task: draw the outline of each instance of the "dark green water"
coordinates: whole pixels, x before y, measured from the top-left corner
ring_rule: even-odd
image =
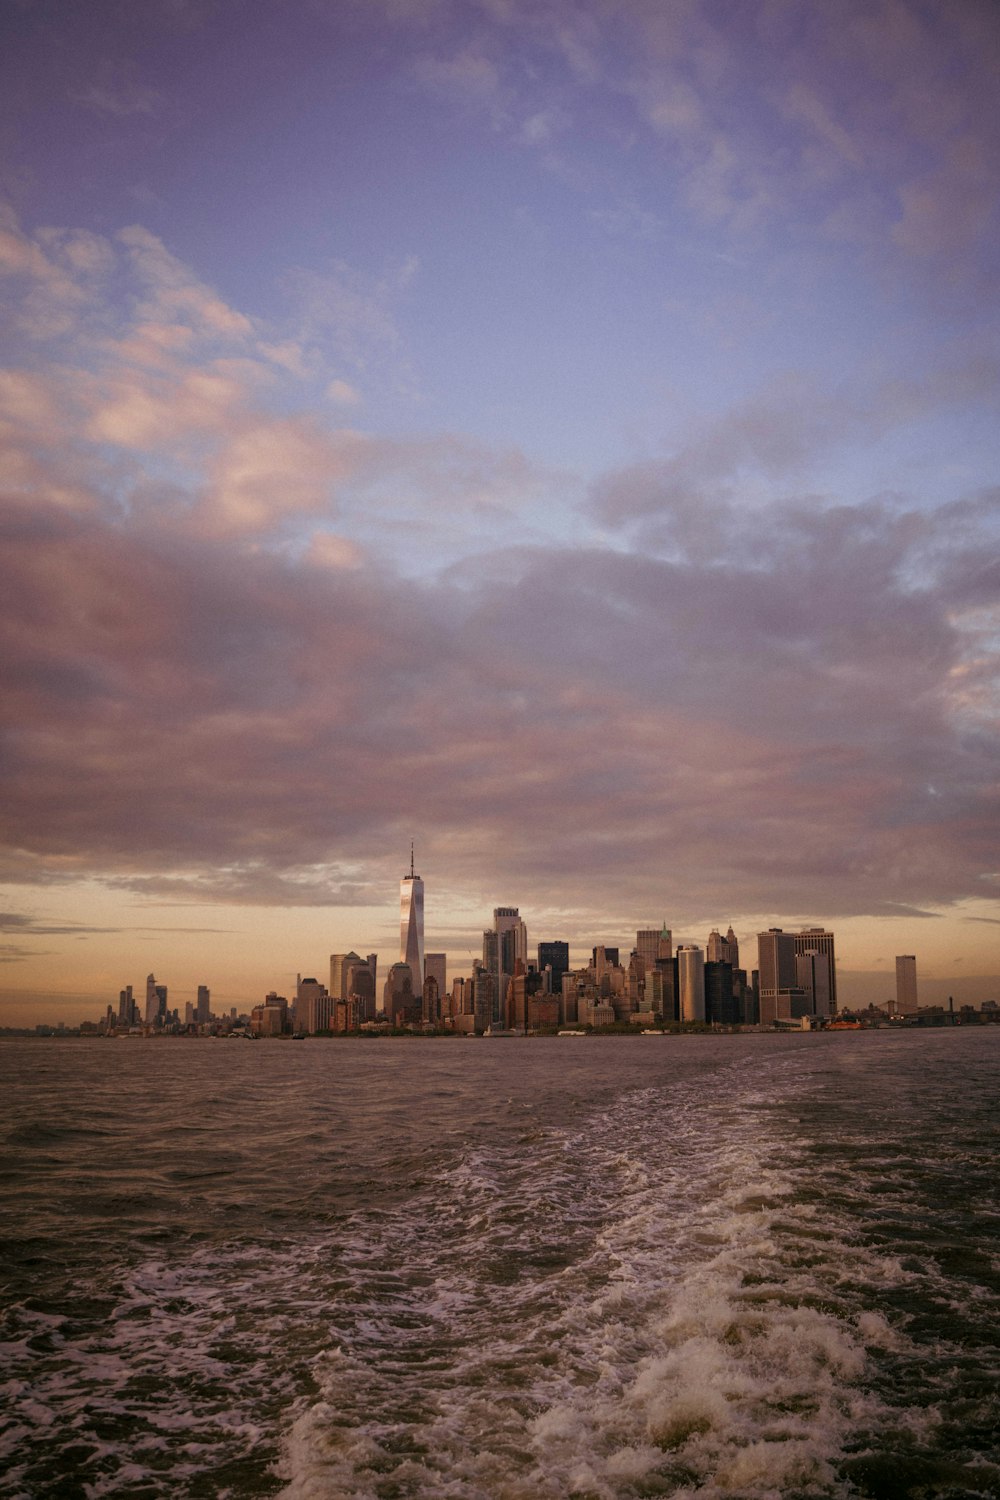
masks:
[[[951,1500],[1000,1496],[1000,1170],[997,1163],[1000,1027],[941,1032],[779,1037],[249,1043],[207,1040],[14,1040],[0,1043],[4,1317],[1,1354],[0,1496],[510,1497],[882,1497],[886,1500]]]

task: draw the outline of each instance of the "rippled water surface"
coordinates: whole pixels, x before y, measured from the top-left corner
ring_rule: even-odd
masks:
[[[4,1318],[1,1354],[0,1496],[502,1497],[506,1500],[633,1496],[946,1500],[1000,1496],[1000,1168],[997,1163],[1000,1027],[921,1033],[714,1037],[264,1042],[22,1039],[0,1043]]]

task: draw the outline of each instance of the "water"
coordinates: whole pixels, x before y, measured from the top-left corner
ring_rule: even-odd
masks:
[[[526,1500],[655,1496],[789,1500],[808,1497],[962,1500],[1000,1495],[1000,1175],[996,1160],[1000,1027],[929,1033],[464,1041],[11,1040],[0,1044],[0,1127],[8,1145],[0,1172],[5,1228],[0,1495],[7,1497],[480,1497]]]

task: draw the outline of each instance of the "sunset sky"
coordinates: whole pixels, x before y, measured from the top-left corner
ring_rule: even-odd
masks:
[[[760,927],[830,924],[837,934],[842,1003],[890,996],[896,953],[916,953],[922,998],[1000,999],[1000,811],[997,719],[1000,630],[1000,11],[991,0],[244,0],[0,0],[0,273],[3,295],[0,617],[3,693],[0,1025],[95,1016],[153,970],[180,1008],[206,982],[220,1007],[291,991],[296,971],[325,977],[331,950],[398,952],[398,886],[413,838],[426,890],[426,942],[466,973],[495,905],[519,905],[531,940],[568,938],[574,959],[665,919],[682,941],[734,924],[750,968]]]

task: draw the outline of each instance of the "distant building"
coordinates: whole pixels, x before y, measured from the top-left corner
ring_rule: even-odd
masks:
[[[437,984],[439,997],[444,997],[447,992],[447,954],[442,952],[425,953],[425,983],[427,978],[433,977]]]
[[[280,1036],[286,1028],[288,1013],[288,1003],[286,997],[279,996],[273,991],[268,993],[262,1006],[254,1007],[251,1013],[251,1030],[255,1036]]]
[[[896,1012],[902,1015],[916,1015],[918,1010],[917,993],[916,955],[900,955],[895,958],[896,976]]]
[[[808,1014],[828,1019],[832,1014],[832,986],[829,954],[813,949],[796,953],[796,973],[797,985],[805,991],[810,1001]]]
[[[330,954],[330,968],[329,991],[334,1000],[345,998],[348,992],[346,987],[349,971],[354,966],[365,962],[354,950],[344,954]]]
[[[705,961],[704,970],[705,1018],[710,1023],[728,1025],[736,1024],[742,1019],[739,1002],[734,987],[732,966],[728,961]]]
[[[197,989],[197,998],[195,1012],[195,1020],[197,1024],[207,1024],[211,1021],[210,1000],[210,991],[207,985],[199,985]]]
[[[759,1018],[761,1026],[773,1026],[777,1020],[790,1018],[801,1002],[802,991],[799,986],[796,959],[796,936],[777,927],[758,935],[758,984]]]
[[[403,1025],[414,1018],[414,1009],[422,1005],[422,989],[420,1000],[415,1000],[414,974],[410,964],[400,962],[390,966],[383,992],[383,1007],[387,1020],[394,1025]]]
[[[704,952],[698,945],[681,944],[677,951],[680,1020],[685,1023],[705,1022],[705,1005]]]
[[[424,937],[424,885],[422,879],[414,874],[413,847],[411,843],[411,866],[409,875],[400,881],[400,962],[409,965],[415,990],[421,993],[425,974]]]
[[[527,930],[516,907],[502,907],[494,909],[494,927],[484,932],[483,963],[490,975],[493,987],[493,1013],[490,1025],[499,1028],[506,1026],[506,1005],[508,988],[519,960],[527,969]]]
[[[724,939],[715,928],[709,935],[706,948],[706,961],[716,963],[728,963],[734,970],[739,968],[739,947],[735,934],[730,924]]]
[[[154,1026],[158,1023],[159,1013],[159,1004],[158,989],[154,974],[150,973],[147,977],[146,986],[144,1021],[147,1026]]]
[[[544,942],[539,942],[537,950],[539,972],[551,969],[551,980],[550,987],[551,993],[557,996],[561,994],[563,976],[569,971],[569,946],[567,942],[559,940],[551,940]]]
[[[343,984],[342,994],[336,999],[354,1002],[360,1022],[374,1021],[376,1008],[375,997],[375,977],[369,962],[359,960],[347,966]]]
[[[838,1007],[836,977],[836,966],[834,946],[834,935],[831,931],[821,928],[807,928],[794,935],[794,950],[797,955],[812,951],[824,954],[828,958],[830,985],[830,1016],[836,1015]]]

